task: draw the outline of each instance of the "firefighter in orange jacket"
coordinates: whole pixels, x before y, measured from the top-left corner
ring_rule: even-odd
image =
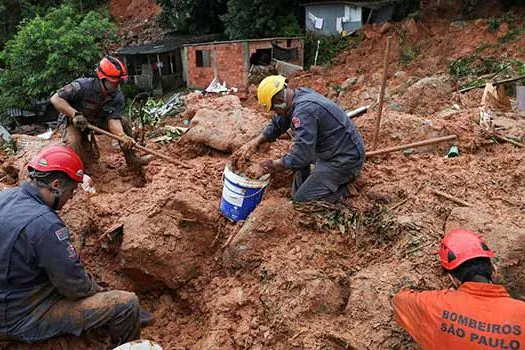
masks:
[[[525,302],[511,298],[504,287],[493,283],[496,271],[491,259],[495,255],[479,236],[472,231],[459,229],[447,233],[442,241],[439,255],[442,267],[452,280],[455,289],[418,292],[410,290],[404,290],[395,295],[392,301],[396,321],[425,349],[525,349]]]

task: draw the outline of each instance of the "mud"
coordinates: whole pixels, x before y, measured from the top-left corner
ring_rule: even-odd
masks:
[[[136,188],[119,151],[101,140],[102,156],[92,175],[98,192],[92,196],[79,192],[62,212],[89,271],[105,286],[137,292],[144,308],[155,313],[155,324],[143,330],[142,337],[158,342],[166,349],[417,349],[415,343],[393,321],[389,300],[400,288],[434,289],[451,287],[441,272],[436,253],[445,230],[460,226],[478,230],[495,250],[502,281],[515,298],[525,298],[522,260],[525,154],[513,145],[495,142],[477,126],[482,90],[460,95],[446,83],[448,93],[439,94],[431,87],[413,88],[422,78],[447,76],[450,62],[477,49],[482,42],[497,43],[497,34],[487,31],[487,19],[457,23],[430,16],[428,20],[393,24],[385,27],[370,25],[363,29],[365,38],[360,45],[341,54],[332,65],[296,75],[291,81],[292,86],[309,86],[326,95],[352,76],[359,80],[331,97],[348,110],[374,102],[379,90],[386,35],[394,36],[386,102],[378,148],[383,148],[455,133],[460,153],[458,158],[445,158],[452,142],[368,159],[344,209],[353,214],[353,222],[343,221],[337,209],[305,212],[293,207],[290,194],[291,172],[272,174],[272,181],[261,204],[244,223],[233,224],[218,215],[223,170],[230,158],[229,154],[183,140],[166,146],[150,145],[193,166],[189,171],[155,160],[145,168],[146,186]],[[282,138],[241,165],[243,172],[264,159],[278,159],[290,149],[291,141]],[[41,349],[69,348],[96,349],[101,346],[85,337],[75,338],[66,336],[38,344]],[[500,54],[525,61],[522,38],[496,48],[485,48],[484,55]],[[399,60],[399,33],[403,30],[405,42],[420,45],[420,55],[404,65]],[[355,120],[367,144],[371,143],[376,107]],[[192,97],[200,107],[188,110],[182,117],[193,118],[207,103],[220,112],[214,98]],[[500,119],[505,133],[521,136],[521,119]],[[471,203],[473,208],[464,208],[431,192],[435,188]],[[124,227],[111,238],[99,240],[102,233],[120,223]],[[253,93],[243,103],[244,108],[256,107]],[[30,349],[28,345],[5,343],[0,347]],[[0,160],[12,162],[17,160],[0,154]]]

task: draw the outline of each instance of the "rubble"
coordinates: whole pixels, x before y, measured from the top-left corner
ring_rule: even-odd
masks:
[[[91,174],[97,193],[78,193],[61,213],[90,272],[109,287],[137,291],[144,309],[155,312],[155,324],[144,329],[142,337],[151,339],[167,349],[228,349],[237,348],[266,349],[417,349],[412,339],[394,324],[389,298],[402,288],[437,289],[450,287],[435,254],[444,231],[461,226],[479,231],[495,251],[501,278],[514,297],[525,298],[521,228],[525,226],[523,194],[525,163],[524,151],[509,143],[497,143],[478,126],[482,90],[472,91],[460,96],[446,77],[450,60],[475,51],[480,43],[497,43],[496,34],[486,32],[487,21],[463,22],[461,30],[442,19],[415,24],[390,24],[394,49],[398,43],[397,33],[404,28],[410,37],[417,36],[421,54],[389,76],[390,99],[383,113],[379,149],[452,134],[457,135],[460,157],[446,158],[450,144],[431,145],[408,153],[396,152],[367,161],[354,186],[354,195],[343,205],[358,218],[348,230],[341,230],[336,212],[299,213],[290,201],[291,172],[274,174],[261,204],[244,223],[231,224],[217,214],[222,188],[222,172],[230,156],[199,145],[203,141],[186,139],[155,147],[168,155],[186,160],[194,169],[175,168],[156,158],[145,168],[147,183],[143,188],[133,187],[133,175],[127,172],[121,153],[100,137],[101,158]],[[372,76],[381,69],[385,39],[380,26],[367,25],[363,30],[366,37],[358,47],[348,49],[340,58],[342,63],[297,73],[290,80],[291,87],[308,86],[328,95],[328,86],[342,85],[349,77],[362,77],[334,98],[348,111],[370,104],[368,112],[354,120],[368,145],[371,141],[379,81]],[[266,122],[265,115],[249,108],[257,105],[253,85],[244,104],[236,96],[205,96],[193,93],[185,97],[186,110],[180,118],[191,120],[191,130],[210,129],[199,138],[229,152],[240,146],[252,129],[259,131]],[[524,124],[520,114],[496,111],[492,121],[509,136],[523,137]],[[281,139],[256,154],[245,170],[258,161],[278,158],[290,150],[291,140]],[[94,348],[86,339],[65,336],[38,344],[41,349],[69,348],[80,349]],[[522,38],[486,53],[504,52],[514,59],[524,59]],[[122,232],[112,240],[100,242],[100,235],[122,223]],[[18,171],[25,161],[0,153],[2,166],[9,162]],[[435,194],[435,189],[471,204],[467,207]],[[34,346],[6,343],[0,345],[28,350]],[[244,129],[253,116],[254,124]],[[398,102],[405,112],[396,111]]]

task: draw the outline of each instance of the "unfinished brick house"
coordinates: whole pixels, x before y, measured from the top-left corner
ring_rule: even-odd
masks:
[[[214,42],[185,45],[182,52],[183,74],[188,87],[202,89],[207,87],[216,76],[220,82],[226,82],[228,87],[246,88],[248,84],[248,76],[252,65],[269,65],[273,59],[298,65],[302,67],[304,63],[304,43],[302,38],[294,37],[281,37],[275,38]]]

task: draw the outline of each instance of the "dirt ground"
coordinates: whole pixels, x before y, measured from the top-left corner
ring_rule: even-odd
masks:
[[[294,206],[290,199],[291,173],[275,174],[262,202],[245,223],[231,223],[219,214],[223,170],[231,155],[186,141],[153,147],[194,167],[188,170],[155,160],[145,168],[146,185],[134,187],[134,175],[126,169],[123,157],[112,142],[101,137],[102,156],[92,173],[97,194],[78,193],[61,213],[88,269],[103,285],[137,292],[144,308],[155,313],[155,323],[143,330],[143,336],[171,349],[417,349],[415,343],[394,323],[389,300],[401,288],[431,289],[449,287],[440,269],[436,253],[445,230],[461,226],[478,230],[495,250],[502,281],[516,298],[525,298],[522,270],[525,184],[525,153],[518,147],[488,139],[477,124],[482,89],[460,95],[447,73],[451,61],[476,50],[481,44],[496,42],[497,36],[487,30],[487,20],[456,22],[441,20],[413,22],[409,20],[387,27],[374,25],[365,27],[363,43],[335,58],[334,64],[316,71],[304,72],[291,79],[292,86],[309,86],[326,95],[350,77],[365,78],[331,98],[349,110],[375,101],[379,89],[386,35],[394,36],[379,149],[439,136],[457,135],[458,141],[368,158],[360,178],[353,184],[352,197],[340,206]],[[40,349],[104,349],[104,333],[81,338],[62,337],[38,344]],[[406,65],[399,64],[399,32],[405,39],[420,44],[420,55]],[[485,52],[524,60],[524,37]],[[376,106],[355,121],[367,144],[371,144]],[[283,139],[257,154],[255,161],[278,157],[288,151],[292,141]],[[431,193],[432,189],[443,191],[470,203],[469,209]],[[449,158],[445,156],[453,143],[459,146],[460,157]],[[3,343],[2,349],[32,349],[30,345]],[[245,107],[255,106],[254,95],[244,101]],[[13,160],[0,152],[0,161]],[[0,181],[0,188],[12,186]]]

